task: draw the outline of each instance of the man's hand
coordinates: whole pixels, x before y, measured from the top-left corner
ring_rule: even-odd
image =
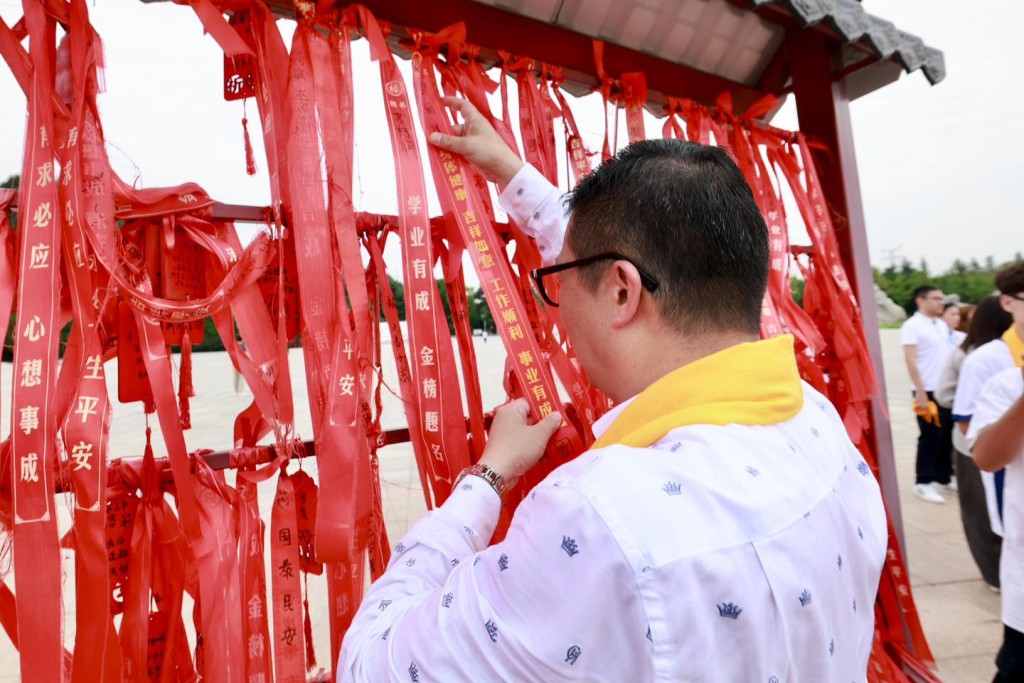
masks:
[[[542,456],[550,439],[562,423],[561,415],[553,412],[536,424],[530,424],[529,406],[525,399],[517,399],[497,409],[490,429],[489,436],[480,464],[486,465],[501,475],[505,480],[508,487],[513,486],[516,480],[531,468]]]
[[[497,183],[502,189],[512,180],[524,164],[508,146],[485,117],[478,112],[468,101],[454,97],[445,97],[444,102],[460,114],[464,122],[453,126],[454,135],[444,135],[436,132],[430,136],[430,142],[439,148],[462,156],[479,169],[486,179]]]
[[[914,390],[914,397],[915,409],[921,411],[927,410],[929,400],[917,365],[917,349],[916,345],[904,345],[904,357]]]
[[[914,393],[914,400],[917,408],[922,411],[927,411],[928,409],[929,399],[925,390],[916,389]]]

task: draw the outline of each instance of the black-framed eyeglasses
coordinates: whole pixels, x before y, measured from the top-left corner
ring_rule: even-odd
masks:
[[[581,267],[605,260],[621,260],[632,264],[637,270],[643,287],[653,294],[658,288],[659,284],[657,280],[645,272],[629,259],[615,252],[605,252],[591,256],[533,270],[531,275],[543,300],[549,305],[555,307],[559,305],[549,292],[544,283],[544,277],[574,268]]]
[[[1018,301],[1024,301],[1024,297],[1023,297],[1019,294],[1008,294],[1005,296],[1007,296]]]

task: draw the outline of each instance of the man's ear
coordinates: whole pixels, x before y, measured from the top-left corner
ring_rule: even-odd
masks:
[[[638,271],[634,265],[625,260],[616,260],[608,269],[603,280],[605,294],[613,308],[611,323],[614,328],[621,328],[629,324],[637,317],[643,293],[643,285]]]

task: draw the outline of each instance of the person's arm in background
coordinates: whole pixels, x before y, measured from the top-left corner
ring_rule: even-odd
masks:
[[[914,400],[918,408],[923,410],[927,408],[929,402],[926,391],[917,366],[917,345],[905,345],[903,346],[906,365],[914,388]]]
[[[982,371],[976,356],[972,353],[965,358],[961,366],[952,407],[952,419],[962,434],[967,435],[969,431],[971,421],[979,391],[983,382],[981,378]]]
[[[964,359],[967,355],[962,348],[957,347],[949,352],[949,357],[946,358],[946,364],[942,369],[942,375],[939,379],[939,386],[935,387],[935,401],[943,408],[952,410],[953,400],[956,396],[956,383],[959,378],[959,370],[964,364]]]
[[[453,127],[454,135],[432,134],[430,142],[439,148],[462,156],[476,167],[487,180],[497,184],[500,192],[499,201],[502,207],[519,227],[536,240],[545,265],[553,264],[561,250],[568,219],[564,212],[560,192],[537,170],[519,159],[485,118],[468,102],[459,98],[449,97],[444,101],[461,115],[463,122]]]
[[[974,442],[972,453],[976,465],[984,471],[995,472],[1007,466],[1024,452],[1024,395],[1014,396],[1016,388],[1006,375],[1012,372],[1008,371],[989,379],[978,398],[973,422]],[[1024,373],[1024,369],[1016,371]]]
[[[941,407],[951,409],[955,398],[956,388],[961,367],[965,357],[963,350],[957,347],[950,352],[940,378],[939,383],[934,393],[936,401]]]

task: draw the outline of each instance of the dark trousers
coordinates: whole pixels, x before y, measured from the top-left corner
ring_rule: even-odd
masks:
[[[936,482],[940,484],[949,484],[952,473],[952,430],[953,426],[951,410],[938,406],[940,426],[927,422],[922,417],[916,416],[920,432],[917,446],[916,469],[916,483],[922,484]],[[932,391],[926,394],[931,402],[935,400]]]
[[[1001,553],[1002,538],[992,531],[991,522],[988,512],[985,493],[980,471],[970,457],[956,450],[956,466],[961,517],[964,530],[971,554],[985,582],[999,588],[999,568]]]
[[[1004,625],[1004,642],[996,658],[996,664],[998,672],[992,683],[1024,683],[1024,634]]]

